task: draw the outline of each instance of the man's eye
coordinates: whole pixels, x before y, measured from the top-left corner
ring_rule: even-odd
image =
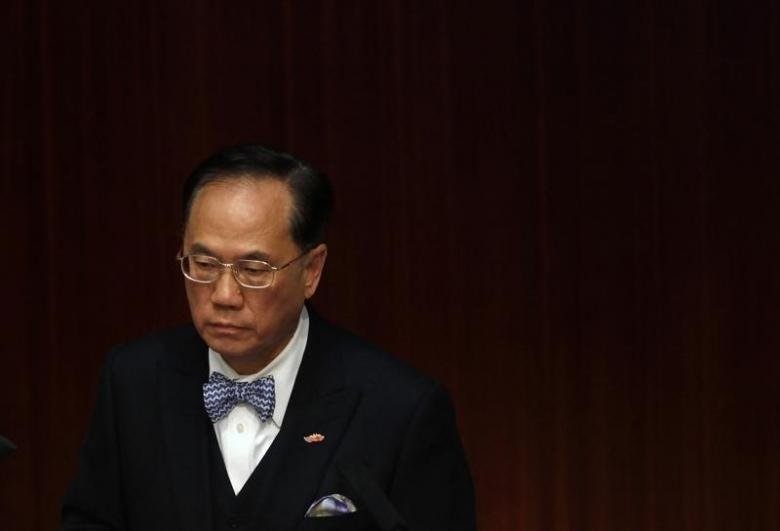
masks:
[[[247,274],[260,274],[266,272],[268,269],[261,265],[246,265],[246,264],[242,266],[243,273],[244,272]]]
[[[203,260],[197,260],[197,258],[194,262],[195,266],[202,270],[209,270],[214,269],[217,267],[215,263],[209,261]]]

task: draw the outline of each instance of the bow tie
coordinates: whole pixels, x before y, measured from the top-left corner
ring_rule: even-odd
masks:
[[[213,423],[223,419],[238,404],[244,402],[254,407],[263,423],[272,417],[275,405],[274,376],[263,377],[251,382],[240,382],[232,380],[217,372],[213,372],[207,382],[203,384],[203,396],[206,412]]]

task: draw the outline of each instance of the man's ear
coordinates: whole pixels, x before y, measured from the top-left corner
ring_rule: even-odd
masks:
[[[308,254],[304,268],[304,278],[305,298],[309,300],[315,293],[320,280],[327,256],[327,247],[323,242],[311,250]]]

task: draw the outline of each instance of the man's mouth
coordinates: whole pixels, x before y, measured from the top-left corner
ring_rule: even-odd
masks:
[[[208,322],[207,327],[213,332],[221,334],[234,334],[239,332],[245,330],[245,327],[240,326],[233,323],[227,322]]]

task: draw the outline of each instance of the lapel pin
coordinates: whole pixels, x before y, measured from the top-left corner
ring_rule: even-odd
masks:
[[[313,433],[311,434],[303,437],[304,441],[308,443],[318,443],[322,442],[325,438],[325,436],[319,433]]]

